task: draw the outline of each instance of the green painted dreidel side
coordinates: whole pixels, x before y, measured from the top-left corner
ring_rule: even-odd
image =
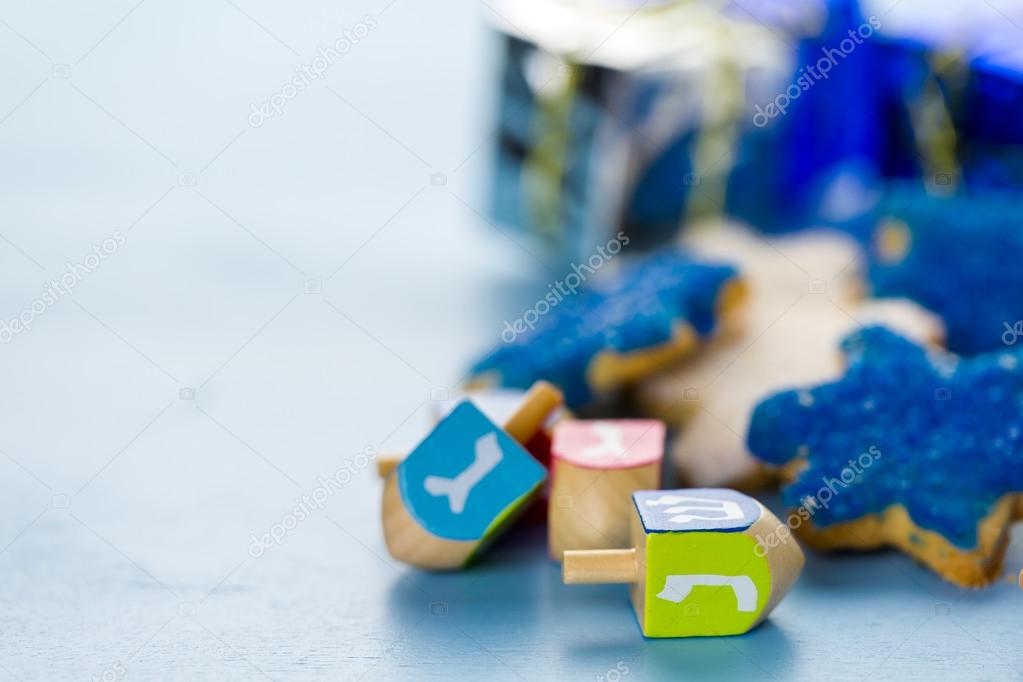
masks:
[[[565,551],[563,573],[564,583],[629,583],[631,598],[642,632],[647,637],[717,636],[743,634],[762,622],[779,603],[797,579],[805,561],[803,555],[785,524],[753,498],[728,489],[686,489],[658,491],[640,491],[633,494],[634,512],[630,531],[631,549]]]

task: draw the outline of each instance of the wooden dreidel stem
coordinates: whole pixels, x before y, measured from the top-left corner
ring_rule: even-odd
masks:
[[[630,521],[635,512],[631,494],[638,490],[659,488],[665,436],[664,424],[656,420],[572,420],[555,425],[551,448],[551,483],[548,504],[548,552],[558,562],[566,550],[613,549],[628,546]]]
[[[613,584],[620,583],[629,584],[638,582],[640,575],[640,568],[637,562],[637,549],[600,550],[568,550],[564,552],[562,570],[564,584]]]
[[[541,431],[551,414],[563,405],[563,396],[557,388],[545,381],[538,381],[524,395],[514,411],[503,423],[504,431],[515,440],[524,446]],[[377,458],[376,470],[379,477],[384,480],[393,472],[404,458],[401,454],[388,454]]]
[[[521,513],[546,479],[545,468],[501,427],[497,426],[470,401],[465,400],[438,422],[433,430],[395,469],[385,482],[382,509],[385,542],[391,555],[397,559],[422,568],[439,570],[461,568]],[[519,409],[504,422],[521,438],[542,427],[548,413],[560,404],[561,394],[547,383],[531,388]]]
[[[537,432],[541,430],[552,412],[562,405],[564,401],[562,393],[558,389],[548,382],[541,381],[533,384],[522,400],[520,407],[504,422],[504,428],[508,435],[523,445],[530,441]]]
[[[400,463],[407,455],[391,454],[378,456],[376,466],[376,470],[379,478],[386,479],[397,467]]]
[[[788,527],[756,500],[730,489],[684,489],[659,491],[639,491],[633,494],[634,512],[631,519],[631,549],[565,551],[562,576],[565,584],[629,583],[631,601],[644,637],[720,636],[745,633],[763,621],[778,604],[796,581],[805,560]]]

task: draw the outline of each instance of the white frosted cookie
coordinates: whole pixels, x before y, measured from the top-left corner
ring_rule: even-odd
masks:
[[[778,390],[837,379],[841,370],[838,341],[857,327],[879,323],[920,342],[939,343],[945,337],[941,320],[914,303],[902,299],[863,300],[864,283],[858,246],[850,238],[834,232],[816,231],[769,238],[733,224],[714,224],[695,229],[686,236],[684,244],[698,254],[727,260],[738,267],[749,287],[743,326],[738,330],[701,350],[684,364],[641,383],[634,394],[641,409],[679,428],[671,453],[684,484],[699,487],[751,487],[765,482],[766,473],[747,451],[746,438],[751,413],[758,402]]]

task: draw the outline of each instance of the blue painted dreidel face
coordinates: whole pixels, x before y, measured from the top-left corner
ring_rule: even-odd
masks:
[[[545,480],[546,471],[533,457],[469,401],[464,401],[442,420],[397,468],[397,480],[402,501],[409,514],[429,533],[448,540],[476,541],[485,539],[506,519],[514,513]]]

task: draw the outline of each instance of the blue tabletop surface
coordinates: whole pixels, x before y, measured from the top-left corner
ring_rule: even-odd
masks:
[[[405,450],[424,432],[433,400],[443,400],[469,363],[561,272],[527,241],[484,224],[482,188],[490,163],[493,46],[481,22],[489,10],[471,3],[325,2],[113,0],[86,4],[3,3],[0,15],[0,320],[25,315],[29,328],[0,336],[0,650],[0,679],[581,679],[1000,679],[1019,676],[1022,591],[1005,578],[985,591],[959,591],[897,553],[824,557],[810,553],[803,577],[767,623],[746,637],[649,641],[641,638],[622,586],[562,586],[558,568],[545,558],[542,526],[520,526],[467,572],[432,576],[395,563],[386,554],[378,522],[381,487],[365,453]],[[313,84],[284,98],[285,84],[347,33],[357,36]],[[280,112],[262,121],[250,107],[277,96]],[[124,240],[98,261],[88,256],[119,231]],[[1006,574],[1023,567],[1023,546],[1010,547]],[[68,273],[74,292],[54,294],[48,287]]]

